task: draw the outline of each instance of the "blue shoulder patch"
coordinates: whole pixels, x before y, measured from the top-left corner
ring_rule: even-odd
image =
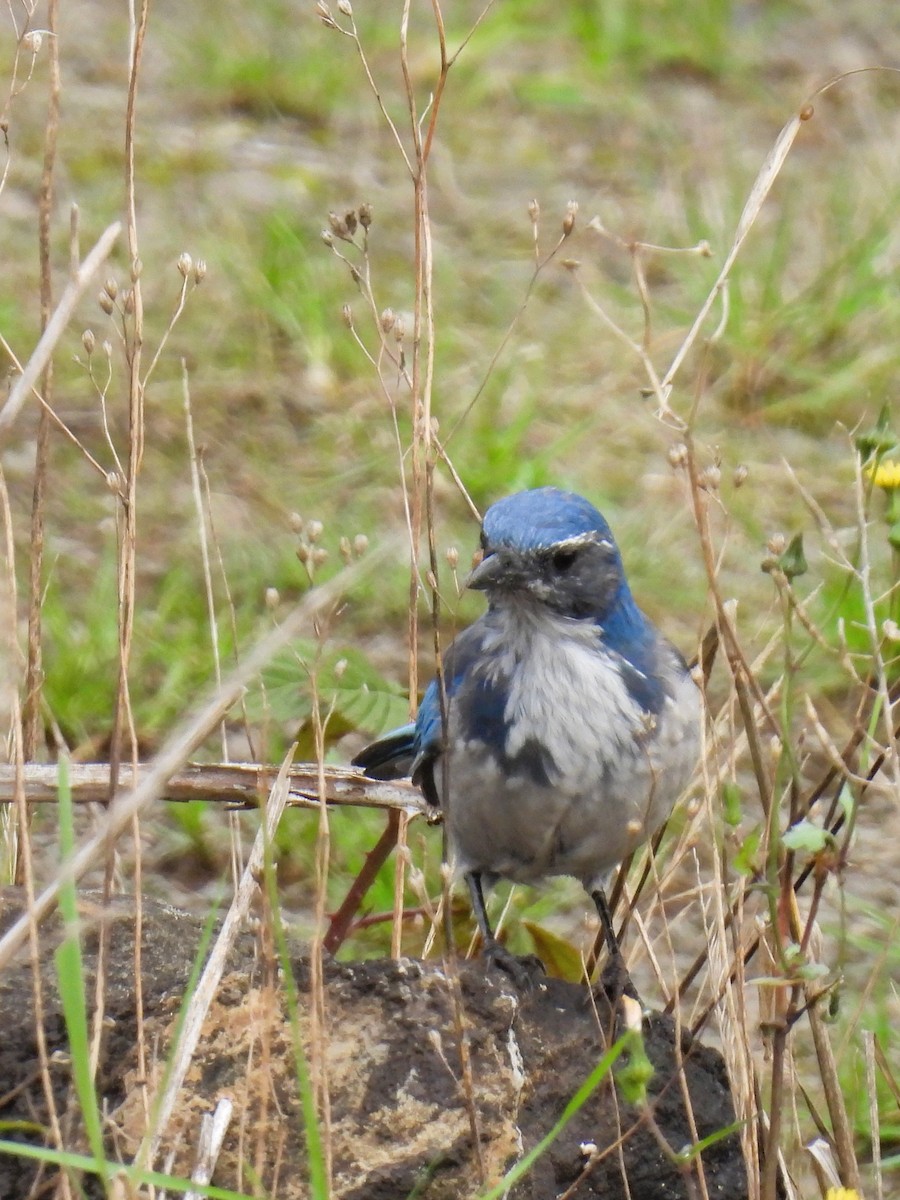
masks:
[[[659,673],[660,636],[654,626],[636,605],[627,587],[623,586],[621,593],[603,625],[603,643],[621,657],[620,672],[628,693],[645,712],[657,714],[662,710],[668,694]]]

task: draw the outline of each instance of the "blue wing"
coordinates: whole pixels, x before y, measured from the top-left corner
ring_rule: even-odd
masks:
[[[428,686],[419,709],[417,721],[394,730],[364,749],[352,761],[352,765],[361,767],[370,778],[386,780],[412,775],[415,783],[421,783],[429,801],[437,803],[429,794],[433,765],[443,749],[443,734],[438,680],[434,679]],[[470,668],[479,658],[482,641],[479,621],[460,634],[445,655],[444,670],[446,693],[448,700],[455,694]]]

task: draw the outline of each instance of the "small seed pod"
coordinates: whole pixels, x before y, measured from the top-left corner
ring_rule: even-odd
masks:
[[[563,236],[568,237],[572,232],[575,226],[576,217],[579,207],[577,201],[570,201],[567,206],[567,210],[562,225]]]
[[[372,211],[372,206],[367,202],[360,205],[358,209],[358,214],[359,222],[364,230],[368,230],[372,223],[373,216]]]
[[[92,330],[86,329],[82,335],[82,343],[85,351],[89,356],[93,353],[95,346],[95,336]]]
[[[183,278],[186,280],[193,270],[193,261],[190,253],[184,252],[179,257],[177,261],[177,269]]]
[[[113,313],[115,305],[113,300],[105,289],[98,294],[98,305],[105,314],[110,315]]]
[[[735,489],[742,487],[749,474],[749,469],[746,464],[740,464],[734,469],[733,482]]]
[[[721,470],[717,464],[711,464],[702,471],[699,478],[700,486],[709,491],[717,491],[721,483]]]
[[[113,277],[109,277],[104,284],[104,290],[111,300],[115,300],[118,293],[118,285],[116,279]]]

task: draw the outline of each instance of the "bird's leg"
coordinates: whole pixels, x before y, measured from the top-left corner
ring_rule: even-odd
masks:
[[[600,978],[600,986],[606,994],[611,1004],[615,1007],[623,993],[640,1000],[629,975],[613,925],[610,909],[603,889],[598,887],[591,890],[590,895],[596,907],[601,923],[608,952],[608,959]]]
[[[468,872],[465,877],[469,889],[473,911],[483,942],[483,954],[488,961],[508,974],[516,985],[523,990],[530,990],[534,985],[534,968],[537,964],[543,972],[543,966],[533,955],[520,960],[498,941],[491,928],[486,909],[480,872]]]
[[[613,925],[611,912],[603,889],[599,887],[591,890],[590,894],[598,913],[600,919],[605,941],[610,959],[621,957],[621,952]]]

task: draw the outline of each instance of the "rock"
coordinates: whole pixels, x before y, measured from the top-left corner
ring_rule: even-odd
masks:
[[[450,976],[439,963],[404,960],[324,964],[325,1033],[310,1047],[310,963],[300,957],[292,964],[301,999],[301,1023],[311,1064],[327,1063],[330,1143],[335,1197],[350,1200],[460,1200],[481,1195],[548,1133],[604,1052],[611,1015],[603,996],[594,1003],[585,988],[547,978],[521,996],[502,975],[465,962]],[[239,942],[204,1026],[201,1041],[167,1134],[162,1159],[174,1152],[173,1173],[191,1174],[201,1117],[225,1094],[233,1098],[236,1111],[212,1182],[249,1191],[254,1173],[268,1193],[283,1200],[308,1196],[306,1152],[290,1028],[277,971],[248,935]],[[673,1155],[693,1143],[677,1064],[680,1056],[699,1139],[734,1122],[724,1065],[718,1053],[684,1037],[676,1054],[674,1023],[662,1016],[649,1016],[644,1025],[644,1046],[655,1071],[648,1090],[657,1133],[606,1078],[509,1195],[515,1200],[550,1200],[555,1197],[655,1200],[690,1196],[688,1182]],[[89,1003],[92,997],[99,924],[109,923],[105,1036],[97,1089],[106,1108],[109,1154],[128,1160],[144,1132],[144,1098],[138,1073],[133,975],[135,918],[126,900],[89,920],[83,939]],[[202,928],[197,920],[162,906],[147,904],[143,940],[144,1037],[152,1084],[160,1080]],[[37,1066],[30,967],[23,963],[0,977],[0,1121],[45,1122],[48,1114]],[[730,1134],[705,1150],[701,1158],[709,1196],[738,1200],[748,1194],[738,1135]],[[67,1050],[50,945],[42,961],[48,1051]],[[0,1156],[0,1197],[27,1196],[37,1173],[34,1161]],[[55,1102],[60,1113],[76,1112],[67,1069],[61,1062],[50,1068]],[[69,1148],[84,1148],[75,1123],[67,1122]],[[478,1128],[482,1183],[472,1130]],[[468,1065],[460,1051],[460,1028],[464,1028]]]

